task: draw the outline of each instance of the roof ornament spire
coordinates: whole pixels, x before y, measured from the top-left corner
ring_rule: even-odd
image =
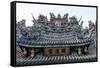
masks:
[[[33,23],[37,23],[36,19],[34,18],[33,14],[31,14],[33,19],[32,21]]]
[[[83,29],[83,25],[84,21],[81,21],[80,28],[81,26],[81,32]]]
[[[81,17],[78,22],[80,22],[82,18],[82,15]]]
[[[61,17],[61,15],[59,13],[58,16],[59,20]]]
[[[68,13],[67,13],[65,14],[64,14],[63,18],[68,18]]]
[[[49,13],[51,18],[55,18],[55,17],[54,13],[50,12],[52,13]]]

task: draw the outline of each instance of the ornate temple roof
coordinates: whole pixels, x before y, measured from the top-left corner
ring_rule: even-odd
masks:
[[[52,13],[50,13],[50,21],[48,20],[46,16],[40,14],[40,15],[37,20],[32,16],[33,18],[34,25],[30,28],[28,29],[30,30],[23,29],[27,31],[23,32],[19,32],[21,33],[24,33],[24,36],[23,34],[19,41],[17,41],[21,46],[32,47],[64,47],[68,46],[66,47],[71,46],[82,46],[90,44],[91,40],[90,37],[86,37],[84,38],[81,33],[82,33],[81,30],[81,25],[79,25],[79,21],[81,20],[77,21],[77,18],[74,16],[73,16],[68,19],[68,14],[65,14],[62,18],[60,14],[59,13],[57,17]]]
[[[44,39],[40,39],[37,41],[31,40],[27,40],[27,38],[23,38],[23,40],[18,42],[21,44],[19,45],[29,47],[62,47],[75,46],[82,46],[90,44],[91,40],[92,39],[87,38],[83,39],[74,39],[76,38],[69,40],[50,40]],[[20,42],[21,42],[22,43],[20,43]]]

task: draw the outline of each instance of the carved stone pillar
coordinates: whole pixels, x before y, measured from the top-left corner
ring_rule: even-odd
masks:
[[[86,46],[84,49],[85,54],[86,52],[87,54],[88,49]]]
[[[81,55],[82,54],[81,49],[79,46],[78,51],[78,55]]]
[[[32,48],[31,53],[31,57],[34,57],[35,55],[35,53],[33,52],[35,52],[34,49],[35,48]]]

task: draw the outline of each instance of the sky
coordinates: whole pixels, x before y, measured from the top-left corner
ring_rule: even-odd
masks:
[[[69,17],[74,16],[78,17],[77,18],[78,21],[81,17],[82,15],[82,20],[80,21],[84,21],[83,26],[83,28],[88,27],[88,21],[91,20],[93,22],[97,21],[96,20],[96,8],[94,7],[87,7],[73,6],[69,6],[55,5],[51,5],[37,4],[22,3],[17,3],[16,9],[17,7],[16,11],[16,15],[17,17],[16,18],[17,22],[23,20],[21,19],[26,19],[26,26],[32,26],[33,24],[32,19],[33,21],[32,15],[32,13],[36,20],[38,18],[39,14],[43,14],[43,15],[47,16],[48,19],[50,19],[50,17],[49,13],[52,12],[55,14],[56,17],[58,14],[62,14],[60,15],[62,16],[67,13],[69,14]]]

